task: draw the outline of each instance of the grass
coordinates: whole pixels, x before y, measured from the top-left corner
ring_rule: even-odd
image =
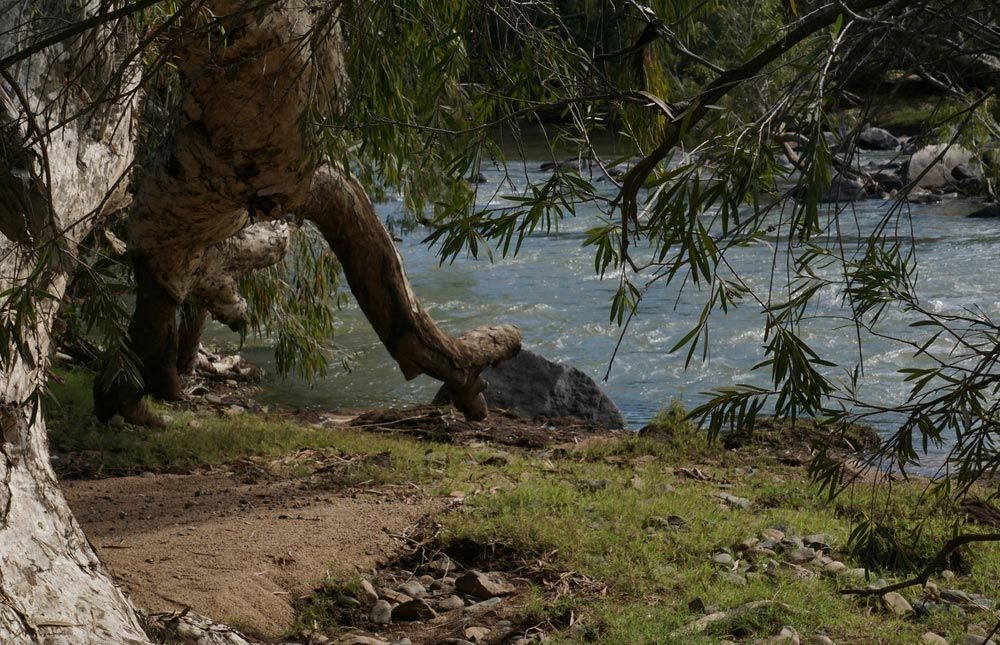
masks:
[[[485,568],[530,563],[594,582],[559,598],[539,585],[524,597],[521,614],[541,623],[546,616],[574,616],[578,624],[554,635],[555,642],[646,643],[692,643],[769,638],[789,624],[805,637],[822,632],[837,642],[916,643],[928,629],[958,639],[970,622],[991,630],[997,619],[985,613],[962,616],[953,611],[935,611],[924,617],[899,618],[879,611],[874,601],[841,596],[838,589],[848,583],[825,577],[747,575],[745,585],[723,576],[710,557],[726,548],[739,558],[737,545],[772,526],[797,535],[824,533],[833,537],[835,555],[851,567],[880,565],[873,575],[895,581],[926,559],[955,531],[969,531],[949,501],[924,503],[919,482],[895,483],[887,503],[884,489],[864,486],[829,502],[807,481],[802,468],[782,465],[761,454],[727,451],[707,442],[672,407],[657,417],[658,431],[647,436],[591,440],[578,445],[530,452],[480,445],[469,447],[357,430],[313,428],[278,415],[228,417],[177,411],[166,430],[112,429],[89,422],[89,376],[69,371],[53,392],[62,405],[52,410],[50,438],[56,451],[96,454],[108,473],[187,469],[243,459],[269,459],[305,447],[355,458],[343,482],[373,484],[410,482],[427,495],[465,494],[463,505],[434,519],[442,528],[432,547],[453,552],[470,544],[493,547]],[[963,574],[957,581],[937,584],[995,597],[1000,586],[1000,544],[985,544],[963,550]],[[299,624],[332,629],[348,621],[336,599],[357,580],[333,581],[302,609]],[[849,536],[866,518],[881,513],[895,539],[883,543],[884,553],[865,552],[859,557],[845,555]],[[676,631],[705,615],[688,607],[696,597],[705,607],[729,610],[760,599],[779,603],[754,611],[735,612],[698,635],[676,636]],[[886,556],[896,543],[912,543],[909,565]],[[721,491],[752,501],[749,509],[732,508],[718,497]],[[911,602],[921,598],[921,588],[901,592]],[[663,521],[672,515],[683,519],[681,527]],[[691,478],[694,468],[709,480]]]

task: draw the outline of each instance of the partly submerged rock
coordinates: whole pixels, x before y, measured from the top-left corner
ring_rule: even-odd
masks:
[[[485,369],[482,374],[489,386],[484,393],[489,409],[507,409],[529,417],[572,418],[614,429],[625,427],[625,421],[618,407],[597,384],[594,380],[577,368],[551,361],[531,351],[522,350],[516,357]],[[451,401],[447,388],[443,386],[434,398],[434,403],[443,404]]]
[[[861,131],[857,139],[857,147],[863,150],[886,151],[898,149],[900,145],[899,140],[885,129],[874,127],[870,127]]]

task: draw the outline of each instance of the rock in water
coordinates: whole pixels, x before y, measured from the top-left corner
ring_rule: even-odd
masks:
[[[921,188],[930,189],[952,189],[958,187],[959,182],[969,179],[969,175],[978,176],[978,165],[973,160],[973,153],[960,145],[934,144],[920,149],[911,156],[907,168],[907,182],[912,182],[920,178],[916,185]],[[953,171],[959,167],[959,177],[954,176]]]
[[[579,369],[551,361],[530,351],[522,350],[516,357],[485,369],[482,374],[489,385],[484,393],[489,409],[508,409],[528,417],[573,418],[611,428],[625,428],[625,420],[617,406],[601,389],[596,382]],[[444,385],[433,399],[435,404],[449,403],[451,398]]]
[[[870,150],[883,151],[894,150],[898,148],[900,144],[897,138],[887,131],[881,128],[872,127],[867,128],[860,132],[857,141],[857,147],[863,150]]]

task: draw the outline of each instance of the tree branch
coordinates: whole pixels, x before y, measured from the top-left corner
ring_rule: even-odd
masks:
[[[863,596],[881,595],[916,585],[924,585],[932,574],[943,566],[953,551],[966,544],[974,542],[1000,542],[1000,532],[990,534],[967,534],[958,536],[949,540],[928,565],[915,577],[877,589],[849,589],[841,590],[840,594]]]

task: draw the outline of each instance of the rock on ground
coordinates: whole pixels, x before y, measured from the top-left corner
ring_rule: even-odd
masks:
[[[531,351],[522,350],[516,357],[485,369],[482,374],[489,386],[484,393],[489,409],[508,409],[528,417],[572,418],[614,429],[625,427],[625,420],[618,407],[597,384],[594,380],[579,369],[549,360]],[[450,395],[443,386],[435,396],[434,403],[443,404],[450,401]]]

